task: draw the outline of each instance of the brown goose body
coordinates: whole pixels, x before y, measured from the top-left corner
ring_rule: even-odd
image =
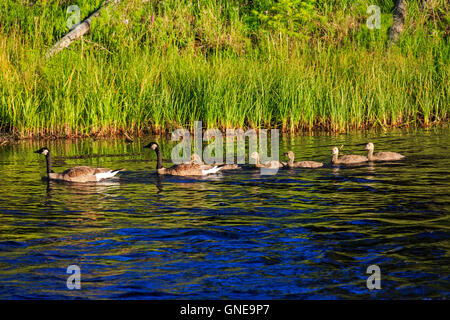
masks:
[[[51,155],[50,151],[46,148],[42,148],[34,153],[39,153],[46,156],[47,166],[47,179],[52,180],[57,180],[62,181],[82,183],[89,182],[97,182],[106,179],[114,177],[117,173],[125,169],[112,170],[107,168],[94,168],[87,166],[78,166],[70,168],[61,173],[57,173],[53,172],[52,168],[51,159]]]
[[[157,174],[163,175],[186,176],[194,176],[205,175],[218,172],[221,168],[214,166],[204,164],[192,163],[196,160],[193,157],[190,163],[185,163],[173,165],[172,167],[168,168],[163,167],[162,162],[162,158],[158,143],[152,142],[143,148],[152,148],[156,152],[157,158],[157,165],[156,170]]]
[[[160,174],[164,175],[187,176],[194,176],[205,175],[209,173],[205,171],[209,171],[215,167],[209,165],[191,164],[186,164],[182,163],[184,164],[173,165],[172,167],[168,168],[157,168],[157,173]],[[212,173],[214,172],[209,172]]]
[[[289,151],[285,153],[284,156],[288,157],[289,161],[287,162],[287,166],[290,168],[297,168],[295,167],[302,168],[316,168],[323,167],[323,163],[314,161],[300,161],[294,162],[294,153],[291,151]]]
[[[374,148],[374,144],[370,142],[366,145],[365,149],[368,150],[368,160],[371,161],[396,161],[401,160],[405,157],[404,156],[398,153],[394,152],[386,151],[388,152],[379,152],[375,154],[373,154]]]
[[[86,166],[79,166],[68,169],[61,173],[50,173],[49,178],[53,180],[62,180],[72,182],[97,182],[103,179],[98,179],[97,174],[106,174],[113,171],[111,169],[105,168],[94,168]]]
[[[220,164],[216,163],[215,165],[216,165],[221,168],[220,169],[221,171],[234,170],[242,169],[242,167],[237,164]],[[191,161],[188,163],[194,164],[198,164],[205,165],[203,161],[201,159],[199,155],[194,153],[194,154],[191,155]]]
[[[332,164],[342,164],[347,165],[356,164],[360,164],[368,161],[368,158],[364,156],[360,155],[346,155],[339,157],[338,158],[339,150],[336,146],[332,150]]]

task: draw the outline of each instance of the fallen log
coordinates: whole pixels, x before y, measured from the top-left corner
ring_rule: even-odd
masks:
[[[393,24],[390,30],[389,39],[389,47],[393,44],[398,41],[400,35],[403,30],[407,12],[406,9],[406,1],[404,0],[397,0],[396,2],[394,11],[393,16]]]
[[[46,54],[46,58],[49,58],[53,56],[87,33],[89,33],[92,20],[100,14],[103,9],[112,3],[119,3],[121,0],[105,0],[99,8],[87,18],[82,22],[76,26],[73,30],[68,33],[57,42]]]

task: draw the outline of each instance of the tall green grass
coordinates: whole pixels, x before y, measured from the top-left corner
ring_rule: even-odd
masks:
[[[448,121],[450,58],[448,35],[449,10],[445,1],[440,1],[426,12],[413,3],[409,5],[406,28],[399,44],[387,49],[385,45],[391,20],[392,1],[378,1],[383,11],[381,30],[369,30],[365,25],[367,5],[375,1],[317,1],[317,10],[323,18],[318,26],[303,38],[296,38],[265,28],[252,20],[248,2],[203,0],[197,1],[122,1],[120,5],[103,13],[94,23],[90,34],[49,60],[43,58],[47,49],[67,32],[65,9],[72,4],[79,4],[84,18],[95,9],[102,1],[41,1],[31,2],[6,0],[0,7],[0,129],[22,137],[45,135],[67,136],[80,135],[111,135],[123,133],[165,132],[180,127],[192,128],[195,121],[201,120],[210,128],[279,128],[285,131],[314,130],[344,131],[377,127],[429,126]]]

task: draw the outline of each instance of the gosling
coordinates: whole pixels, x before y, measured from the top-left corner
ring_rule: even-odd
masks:
[[[283,156],[288,157],[289,161],[287,162],[287,166],[290,168],[298,167],[303,168],[316,168],[323,167],[323,163],[319,162],[311,161],[302,161],[294,162],[294,153],[291,151],[289,151],[283,154],[285,155]]]
[[[250,158],[256,160],[256,165],[254,165],[258,168],[265,168],[272,169],[285,168],[287,167],[287,163],[274,160],[269,161],[263,164],[260,163],[260,159],[259,154],[258,152],[253,152],[250,154]]]
[[[339,158],[338,156],[339,154],[339,150],[337,147],[333,147],[332,152],[332,164],[336,164],[334,165],[341,164],[347,165],[350,164],[358,164],[363,163],[368,161],[368,158],[364,156],[360,155],[345,155]]]
[[[396,161],[401,160],[405,157],[404,156],[398,153],[394,152],[379,152],[375,154],[373,154],[374,150],[374,144],[370,142],[366,144],[365,149],[366,150],[368,150],[368,160],[371,161],[377,162],[386,161]]]

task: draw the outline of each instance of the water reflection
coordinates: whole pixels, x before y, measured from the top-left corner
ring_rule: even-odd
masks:
[[[299,159],[309,159],[329,163],[331,146],[344,144],[348,154],[366,154],[359,145],[371,140],[382,150],[393,150],[406,155],[407,159],[399,163],[367,164],[354,167],[333,167],[281,170],[275,176],[260,176],[257,170],[232,171],[209,177],[161,177],[155,174],[156,159],[153,153],[142,152],[142,147],[149,139],[128,144],[121,141],[52,141],[48,146],[54,153],[54,170],[58,172],[76,165],[128,168],[115,179],[95,184],[79,185],[41,181],[45,169],[39,156],[31,153],[43,143],[28,141],[0,149],[1,190],[0,203],[0,298],[147,298],[152,299],[191,298],[270,299],[277,298],[448,298],[449,273],[446,261],[449,253],[449,212],[450,204],[448,170],[450,160],[442,154],[448,154],[449,130],[417,131],[406,132],[375,133],[335,136],[324,135],[292,137],[281,140],[280,152],[292,149]],[[82,291],[66,290],[66,267],[72,264],[78,264],[82,271]],[[366,288],[366,268],[373,263],[379,265],[382,273],[382,290],[370,291]],[[151,138],[165,147],[164,159],[169,159],[172,142]]]

